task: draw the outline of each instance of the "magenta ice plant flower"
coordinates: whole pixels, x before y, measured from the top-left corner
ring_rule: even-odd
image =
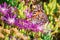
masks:
[[[5,2],[1,5],[0,6],[0,12],[3,14],[7,14],[8,10],[8,8],[6,2]]]
[[[16,9],[18,8],[10,6],[9,11],[13,13],[14,12],[16,12]]]
[[[31,18],[33,14],[31,11],[30,13],[28,9],[24,11],[24,12],[26,16],[26,18]]]
[[[39,24],[34,24],[31,22],[26,20],[20,19],[17,18],[16,23],[15,21],[15,25],[19,27],[20,29],[24,29],[31,30],[35,32],[39,32],[38,31],[42,32],[43,30],[42,26],[38,25]]]
[[[15,23],[16,15],[17,14],[9,13],[1,17],[2,20],[11,25]]]

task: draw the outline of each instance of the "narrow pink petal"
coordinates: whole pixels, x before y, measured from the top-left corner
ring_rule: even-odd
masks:
[[[7,4],[8,3],[4,2],[4,6],[6,9],[7,5]]]

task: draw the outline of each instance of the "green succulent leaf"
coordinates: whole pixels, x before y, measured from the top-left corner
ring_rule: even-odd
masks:
[[[44,8],[46,13],[49,14],[49,10],[47,5],[46,4],[45,2],[44,4]]]

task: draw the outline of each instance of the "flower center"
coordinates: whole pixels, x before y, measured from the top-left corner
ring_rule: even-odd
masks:
[[[43,27],[41,26],[39,27],[38,25],[37,29],[41,31],[43,31]]]
[[[6,8],[1,8],[3,12],[4,10],[5,12]]]
[[[14,18],[10,18],[9,17],[8,22],[13,24],[15,22]]]

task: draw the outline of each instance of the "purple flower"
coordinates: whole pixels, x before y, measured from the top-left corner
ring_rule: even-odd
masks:
[[[9,13],[5,15],[0,18],[7,23],[12,25],[13,24],[15,23],[16,15],[17,14]]]
[[[31,30],[35,32],[41,31],[42,33],[43,29],[41,25],[41,27],[37,24],[33,24],[32,22],[25,20],[21,19],[17,19],[15,23],[15,25],[19,27],[20,29],[24,29]]]
[[[4,4],[0,5],[0,12],[4,14],[6,14],[8,11],[7,5],[5,1]]]
[[[9,11],[13,13],[17,11],[15,10],[18,8],[10,6],[9,9]]]
[[[20,29],[24,29],[31,30],[36,32],[41,31],[39,32],[43,32],[43,26],[44,20],[40,21],[42,20],[36,20],[32,19],[32,21],[28,21],[23,19],[16,18],[17,16],[18,15],[14,14],[15,8],[13,7],[7,8],[7,4],[5,3],[2,5],[0,5],[0,12],[4,14],[1,18],[4,22],[11,25],[15,25],[19,27]],[[25,12],[26,18],[31,18],[33,14],[32,12],[29,12],[28,8]],[[43,20],[45,17],[42,13],[42,16],[44,16]],[[48,18],[44,19],[46,20]],[[41,16],[40,14],[39,16]],[[37,18],[36,17],[36,19],[37,19]]]
[[[11,25],[13,25],[13,24],[17,26],[21,29],[25,29],[35,31],[36,32],[41,31],[42,33],[43,29],[42,26],[41,26],[38,24],[33,24],[32,22],[22,19],[16,18],[16,14],[10,13],[7,14],[1,17],[2,20],[7,23]]]
[[[37,29],[36,27],[37,31],[43,32],[44,30],[44,26],[42,25],[37,25]]]
[[[31,11],[30,13],[28,9],[24,11],[25,14],[27,18],[31,18],[33,14]]]

